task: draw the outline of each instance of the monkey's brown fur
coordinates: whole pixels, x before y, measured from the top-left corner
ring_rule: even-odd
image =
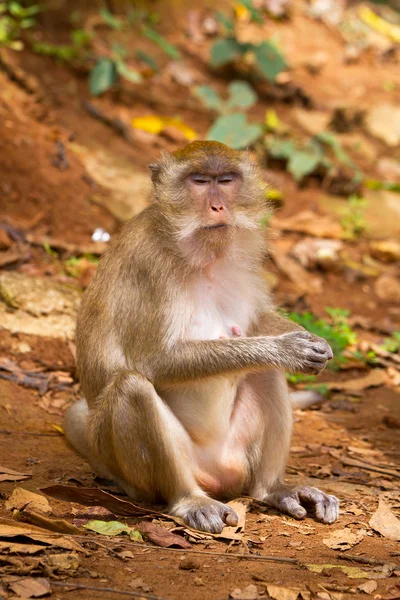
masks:
[[[290,441],[292,418],[284,371],[320,372],[332,354],[326,342],[301,330],[294,331],[275,313],[261,272],[265,237],[258,224],[266,211],[265,188],[259,166],[248,152],[237,152],[217,142],[195,142],[172,154],[164,154],[159,162],[150,165],[155,192],[152,204],[124,226],[99,265],[96,275],[85,294],[77,325],[77,359],[83,399],[71,407],[64,418],[67,438],[102,474],[113,478],[132,498],[164,499],[172,513],[182,516],[189,525],[208,531],[220,531],[225,523],[235,524],[237,516],[228,506],[217,500],[248,492],[300,519],[306,515],[302,500],[314,503],[317,518],[328,523],[337,519],[337,499],[314,488],[289,488],[282,483]]]

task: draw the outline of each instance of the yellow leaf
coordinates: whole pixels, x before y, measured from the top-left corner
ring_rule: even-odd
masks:
[[[132,125],[136,128],[154,134],[160,134],[164,128],[168,126],[174,127],[178,130],[185,136],[187,140],[192,141],[197,138],[197,133],[178,118],[174,117],[165,117],[153,115],[142,117],[137,117],[132,120]]]
[[[276,201],[282,201],[283,199],[283,194],[280,190],[273,188],[267,189],[266,196],[267,200]]]
[[[363,5],[359,8],[358,13],[360,18],[363,22],[376,31],[397,43],[400,43],[400,26],[389,22],[384,19],[372,11],[369,7]]]
[[[246,22],[250,20],[250,13],[246,6],[238,2],[239,3],[234,3],[234,8],[236,19],[239,21]]]
[[[275,110],[273,109],[267,109],[265,116],[265,124],[266,126],[269,130],[274,131],[281,128],[281,122]]]
[[[64,431],[62,427],[58,425],[53,423],[49,423],[51,427],[63,435],[64,435]]]

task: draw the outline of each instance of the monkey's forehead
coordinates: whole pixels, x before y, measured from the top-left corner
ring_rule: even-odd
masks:
[[[237,163],[241,157],[241,152],[233,149],[222,143],[214,141],[194,141],[173,153],[173,155],[178,161],[195,160],[197,159],[202,160],[210,156],[214,156],[227,159]]]

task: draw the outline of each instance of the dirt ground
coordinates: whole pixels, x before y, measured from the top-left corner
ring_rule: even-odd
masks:
[[[132,144],[87,112],[82,103],[86,98],[104,113],[125,121],[145,114],[178,115],[203,137],[212,122],[210,113],[163,69],[144,86],[127,85],[125,89],[94,100],[87,94],[86,73],[26,50],[19,53],[6,52],[8,70],[0,65],[0,575],[0,599],[24,595],[11,590],[12,577],[46,577],[51,585],[50,598],[76,599],[129,597],[202,600],[273,598],[280,600],[300,598],[373,598],[385,600],[400,598],[400,550],[393,531],[400,531],[400,465],[400,361],[384,356],[375,367],[354,360],[338,371],[325,371],[317,382],[332,384],[328,398],[306,410],[295,409],[295,427],[287,475],[288,483],[307,482],[339,497],[341,505],[340,521],[329,527],[310,517],[299,522],[247,499],[246,524],[234,539],[220,539],[193,533],[165,517],[154,520],[190,542],[188,549],[133,542],[126,536],[100,536],[81,527],[82,523],[103,513],[74,502],[49,498],[53,519],[62,519],[81,528],[74,536],[56,527],[52,535],[76,542],[72,550],[55,546],[23,550],[33,539],[3,533],[10,522],[29,528],[36,523],[23,508],[11,510],[6,501],[17,487],[36,492],[44,487],[59,484],[116,491],[95,478],[88,464],[67,446],[60,428],[65,407],[79,396],[79,384],[75,382],[73,332],[76,304],[96,268],[91,254],[100,255],[104,247],[90,239],[96,227],[113,234],[125,217],[132,216],[145,205],[147,166],[162,150],[173,150],[183,143],[176,137],[136,133]],[[399,240],[400,195],[386,205],[377,191],[371,199],[376,211],[366,215],[368,227],[360,237],[343,241],[342,263],[335,269],[304,269],[291,256],[292,247],[307,237],[302,231],[288,231],[281,222],[306,210],[337,220],[320,198],[331,196],[315,177],[298,187],[280,164],[265,164],[265,175],[285,197],[271,225],[270,278],[278,304],[287,310],[310,311],[323,318],[325,306],[348,309],[359,344],[379,344],[400,328],[399,263],[370,258],[374,242]],[[311,122],[315,113],[332,114],[338,107],[368,111],[381,104],[400,105],[400,77],[398,47],[385,55],[370,47],[353,62],[343,62],[344,41],[337,28],[307,16],[303,2],[293,3],[290,19],[271,26],[290,65],[290,84],[303,93],[281,100],[269,85],[258,89],[260,99],[250,114],[262,120],[266,109],[273,108],[297,136],[304,133],[299,116],[306,96]],[[382,180],[379,164],[383,158],[399,163],[400,153],[359,124],[338,136],[368,177]],[[209,42],[198,45],[184,35],[184,26],[164,30],[166,37],[180,48],[186,66],[195,73],[196,83],[211,83],[223,91],[230,73],[211,73],[206,62]],[[391,508],[391,536],[383,535],[369,523],[381,501]],[[54,36],[63,36],[66,24],[58,13],[49,11],[46,25]],[[29,301],[7,291],[27,280],[33,295]],[[70,554],[73,565],[51,568],[48,557]],[[317,74],[306,66],[323,48],[325,65]],[[376,381],[349,391],[345,383],[372,375]],[[18,482],[2,475],[2,468],[29,474]],[[342,546],[329,548],[329,538],[338,529]],[[116,515],[113,519],[132,525],[139,520]],[[179,8],[180,22],[185,21],[188,7]],[[382,280],[393,287],[382,294]],[[87,256],[78,266],[73,258]],[[44,281],[44,288],[36,288],[36,281]],[[293,262],[300,271],[290,274]]]

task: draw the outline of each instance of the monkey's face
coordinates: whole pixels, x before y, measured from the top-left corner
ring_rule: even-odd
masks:
[[[164,154],[161,161],[151,166],[156,200],[164,214],[168,217],[179,239],[195,238],[203,244],[214,246],[221,246],[234,239],[236,234],[244,230],[257,230],[267,208],[265,197],[265,188],[258,165],[249,153],[236,151],[216,142],[194,142],[174,154]]]

